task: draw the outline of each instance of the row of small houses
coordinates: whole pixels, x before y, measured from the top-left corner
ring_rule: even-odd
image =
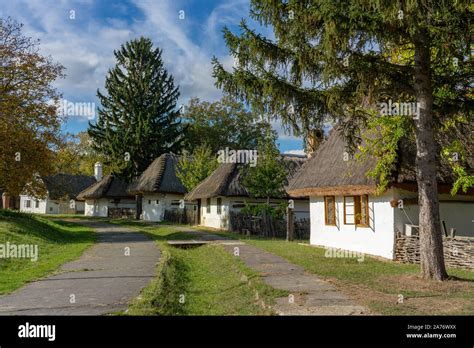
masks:
[[[413,144],[401,144],[398,158],[391,181],[383,194],[376,194],[376,182],[366,176],[366,172],[376,164],[372,159],[361,163],[345,156],[346,146],[341,129],[335,128],[310,158],[290,155],[283,155],[289,169],[286,188],[287,197],[270,199],[270,204],[276,205],[293,200],[295,221],[310,221],[310,244],[361,252],[395,260],[398,237],[416,235],[419,209],[414,167],[415,157]],[[95,177],[57,175],[44,179],[50,196],[41,200],[26,196],[20,196],[20,211],[41,213],[82,212],[88,216],[116,216],[134,214],[137,208],[141,211],[140,218],[149,221],[163,221],[168,212],[178,211],[184,207],[193,211],[198,224],[209,227],[228,230],[233,229],[231,217],[248,204],[260,204],[266,200],[251,198],[242,181],[243,164],[222,164],[207,178],[188,193],[175,174],[179,156],[172,154],[163,154],[152,163],[134,183],[128,185],[113,174],[102,177],[101,164],[96,164]],[[458,237],[474,237],[474,189],[453,196],[448,193],[454,179],[451,172],[444,163],[438,172],[440,210],[442,225],[446,233],[455,231]],[[73,184],[55,187],[54,183],[62,183],[68,176]],[[60,198],[64,192],[70,200],[63,208]],[[136,196],[141,198],[137,203]]]

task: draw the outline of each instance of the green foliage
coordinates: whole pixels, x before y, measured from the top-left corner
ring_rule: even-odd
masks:
[[[463,117],[457,117],[456,119],[445,122],[442,128],[442,132],[449,136],[450,142],[442,148],[441,154],[442,158],[451,168],[455,177],[455,181],[451,190],[453,196],[461,190],[466,193],[470,188],[474,187],[474,176],[466,168],[473,165],[473,163],[468,163],[469,158],[473,159],[474,152],[474,148],[470,145],[474,136],[474,120]],[[468,144],[463,144],[466,137],[462,136],[462,133],[467,133],[467,138]]]
[[[399,143],[402,138],[409,136],[412,126],[410,120],[405,116],[379,116],[374,112],[367,122],[367,130],[363,135],[363,144],[359,146],[359,151],[356,155],[357,161],[364,161],[370,158],[375,158],[376,162],[375,166],[365,174],[370,178],[377,182],[377,193],[380,194],[385,191],[392,178],[392,174],[395,168],[398,157]]]
[[[262,121],[258,114],[247,111],[242,103],[236,101],[229,96],[224,96],[221,100],[213,103],[201,101],[197,98],[192,98],[189,103],[182,116],[183,122],[187,126],[185,139],[183,141],[183,146],[188,152],[192,152],[195,148],[201,145],[205,145],[209,147],[212,153],[216,153],[220,150],[228,147],[231,149],[252,149],[256,148],[258,140],[262,138],[266,132],[270,130],[270,125],[266,122]]]
[[[176,170],[176,174],[179,179],[188,192],[190,191],[202,181],[206,178],[218,167],[218,163],[216,157],[212,152],[210,147],[206,144],[203,144],[196,147],[189,157],[186,152],[179,160]]]
[[[55,154],[55,173],[61,173],[90,175],[94,175],[94,164],[97,162],[106,163],[106,157],[93,149],[91,144],[91,140],[87,132],[80,132],[76,134],[66,134],[61,145]],[[119,169],[110,164],[103,169],[103,174],[107,175]]]
[[[457,194],[461,188],[463,192],[467,192],[469,188],[470,188],[474,187],[474,176],[468,174],[465,168],[458,164],[457,164],[453,166],[453,171],[457,178],[453,185],[451,192],[453,196]]]
[[[276,207],[274,207],[267,203],[261,204],[246,204],[244,208],[240,209],[242,214],[247,214],[253,216],[263,216],[264,214],[270,216],[275,219],[284,219],[286,212],[286,204],[283,202]]]
[[[257,165],[253,167],[249,166],[246,167],[243,174],[243,184],[247,189],[251,197],[262,198],[267,198],[267,202],[270,197],[275,198],[284,197],[286,193],[284,187],[287,181],[287,168],[275,143],[275,139],[274,135],[268,134],[265,140],[259,140]]]
[[[33,180],[36,175],[44,176],[52,173],[54,166],[54,150],[60,142],[60,131],[62,118],[57,112],[55,105],[61,96],[54,86],[58,79],[63,77],[63,66],[53,61],[51,57],[41,55],[38,41],[24,35],[23,30],[23,25],[9,18],[0,18],[0,173],[0,187],[12,196],[16,196],[25,191],[25,185],[29,184],[26,189],[32,194],[45,194],[44,189],[38,180]]]
[[[264,37],[242,20],[239,34],[224,28],[224,35],[230,54],[235,57],[237,64],[228,72],[217,59],[213,59],[214,75],[219,88],[248,102],[254,110],[264,111],[282,120],[283,124],[297,133],[320,127],[323,121],[329,117],[343,124],[352,148],[360,139],[355,135],[362,129],[378,124],[370,120],[372,109],[379,103],[389,100],[411,102],[421,95],[417,84],[420,62],[415,60],[416,52],[428,50],[429,80],[433,105],[429,117],[436,133],[440,124],[447,120],[455,122],[460,115],[472,115],[473,106],[472,91],[473,64],[471,56],[472,16],[472,5],[470,1],[398,1],[361,0],[343,1],[323,0],[315,2],[293,0],[285,1],[251,0],[250,16],[261,25],[272,28],[275,40]],[[410,136],[412,127],[403,121],[403,126],[395,126],[399,121],[392,125],[384,125],[383,148],[370,147],[382,162],[370,175],[381,175],[381,189],[385,184],[396,154],[397,144],[402,132]],[[417,132],[429,131],[423,122]],[[395,129],[392,140],[384,139],[392,136],[388,129]]]
[[[154,48],[151,40],[143,37],[123,44],[120,49],[114,52],[117,63],[115,67],[108,72],[105,84],[107,95],[97,92],[101,105],[99,109],[99,117],[96,124],[89,123],[89,128],[88,132],[93,141],[93,149],[106,157],[106,165],[112,164],[118,166],[117,173],[129,181],[145,170],[152,161],[163,153],[179,151],[182,134],[182,129],[176,105],[179,94],[178,88],[174,86],[174,79],[165,69],[161,55],[162,51],[158,48]]]

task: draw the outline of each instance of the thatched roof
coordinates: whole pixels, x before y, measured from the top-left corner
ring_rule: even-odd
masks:
[[[340,194],[373,194],[376,190],[376,182],[365,174],[376,165],[376,161],[373,157],[363,162],[345,158],[344,154],[347,150],[341,127],[336,127],[331,131],[329,136],[320,146],[312,158],[307,162],[290,183],[288,191],[295,196],[323,195]],[[416,158],[416,145],[408,139],[404,139],[399,143],[398,158],[392,176],[391,185],[407,184],[416,186],[415,162]],[[451,185],[454,179],[453,174],[448,164],[442,162],[438,170],[437,177],[438,183],[442,185]]]
[[[249,196],[249,191],[243,186],[243,170],[244,168],[242,164],[221,164],[211,175],[199,184],[186,196],[186,200],[193,200],[221,196],[234,196],[245,197]],[[288,171],[287,182],[290,181],[306,160],[306,157],[290,155],[283,155],[284,160],[288,162]]]
[[[95,178],[92,176],[81,175],[61,174],[56,174],[54,175],[42,177],[42,180],[48,192],[49,198],[54,200],[61,199],[76,199],[77,195],[83,190],[96,182]]]
[[[134,197],[127,192],[127,184],[121,179],[111,174],[104,177],[99,181],[90,186],[78,194],[77,198],[80,200],[92,199],[109,198],[130,198]]]
[[[162,155],[153,161],[147,169],[142,173],[138,179],[129,186],[128,191],[134,194],[155,193],[159,192],[164,193],[171,193],[184,194],[186,191],[181,182],[176,175],[176,167],[179,160],[179,156],[167,153]]]

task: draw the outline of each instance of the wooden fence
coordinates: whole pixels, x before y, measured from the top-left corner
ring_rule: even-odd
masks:
[[[464,237],[443,237],[444,255],[446,267],[458,267],[471,270],[474,270],[474,238]],[[395,249],[396,261],[404,263],[420,263],[420,247],[419,236],[411,236],[399,235],[396,239],[396,251]]]
[[[164,215],[164,221],[172,222],[173,223],[192,224],[196,224],[197,222],[197,211],[194,207],[190,206],[192,207],[186,207],[183,209],[169,209],[165,210]]]
[[[272,238],[287,238],[287,226],[286,219],[275,219],[268,215],[263,217],[259,216],[254,216],[247,214],[235,212],[230,212],[229,216],[230,228],[232,230],[243,234],[247,233],[251,235],[255,235]],[[310,224],[309,219],[294,220],[294,238],[300,240],[309,240],[310,232]]]
[[[108,217],[113,218],[126,218],[131,219],[135,218],[136,210],[137,209],[129,208],[108,208]]]

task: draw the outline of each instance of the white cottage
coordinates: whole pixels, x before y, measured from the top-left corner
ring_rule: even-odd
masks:
[[[127,192],[127,184],[121,179],[112,174],[106,176],[101,179],[102,173],[101,167],[96,164],[95,171],[98,181],[78,194],[78,199],[85,201],[85,216],[112,217],[120,217],[125,215],[130,216],[134,215],[136,207],[135,197]]]
[[[193,201],[197,201],[199,212],[199,223],[204,226],[227,230],[232,229],[230,221],[230,212],[236,212],[237,213],[248,204],[262,204],[266,203],[266,199],[252,198],[243,184],[243,164],[226,163],[221,165],[207,178],[198,185],[186,196],[186,200]],[[270,198],[270,205],[276,206],[282,203],[287,203],[289,199],[294,199],[294,209],[295,219],[298,220],[309,218],[309,202],[307,198],[294,198],[289,195],[284,198]],[[284,155],[284,160],[287,161],[289,170],[288,181],[299,170],[306,160],[306,156]]]
[[[384,193],[376,195],[376,187],[373,181],[367,178],[366,173],[375,164],[372,160],[361,164],[347,157],[345,142],[339,129],[333,129],[328,137],[305,166],[295,177],[290,184],[289,191],[294,196],[310,196],[311,244],[342,249],[375,255],[394,260],[396,234],[417,234],[419,207],[417,201],[417,189],[414,170],[414,144],[402,146],[392,181]],[[438,173],[440,210],[441,221],[448,231],[454,228],[457,236],[474,236],[474,191],[470,190],[467,194],[450,195],[449,175],[443,167],[443,173]]]
[[[141,219],[148,221],[153,221],[158,222],[164,220],[165,212],[170,211],[176,211],[180,206],[183,207],[186,190],[176,175],[176,167],[179,160],[179,156],[167,153],[155,159],[146,170],[142,173],[138,179],[129,186],[128,192],[132,194],[141,196]]]
[[[77,199],[77,195],[86,188],[96,182],[94,176],[63,174],[55,174],[57,175],[46,176],[39,179],[44,186],[47,195],[40,197],[36,197],[29,194],[24,194],[20,195],[20,211],[28,213],[51,214],[84,214],[85,206],[84,202]]]

